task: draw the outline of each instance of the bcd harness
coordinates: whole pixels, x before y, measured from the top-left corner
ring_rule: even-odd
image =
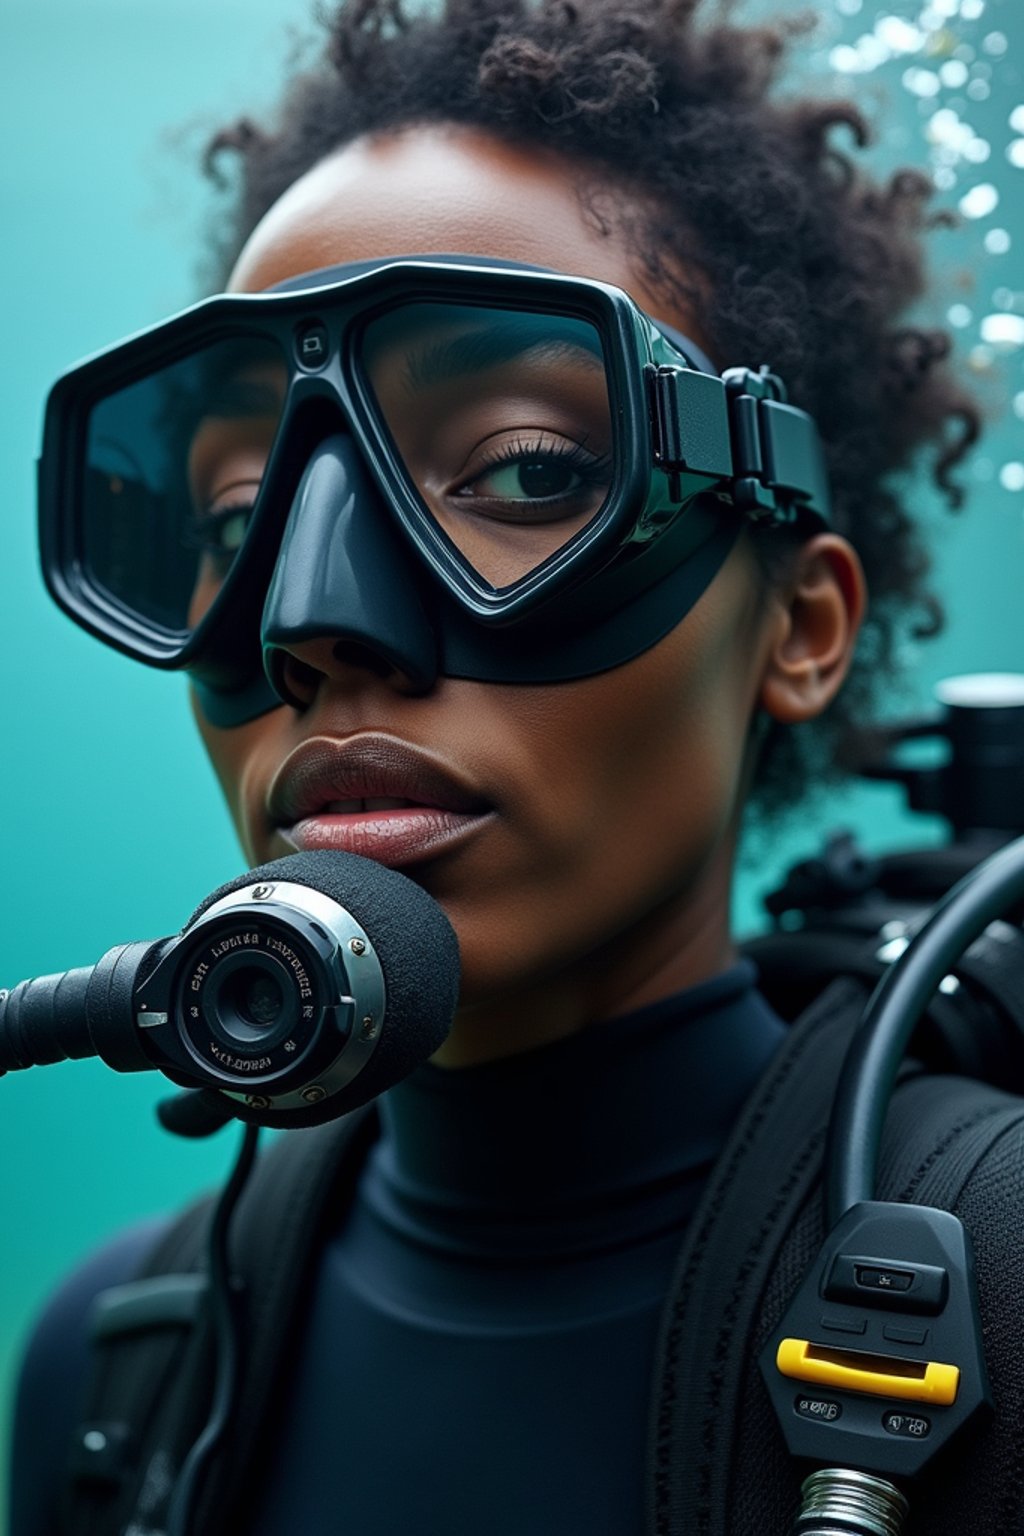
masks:
[[[720,1156],[685,1237],[665,1306],[652,1390],[645,1536],[759,1536],[789,1529],[805,1469],[788,1455],[755,1362],[824,1239],[820,1182],[822,1151],[839,1068],[872,980],[883,967],[878,946],[803,934],[756,941],[749,947],[762,968],[762,988],[774,1004],[815,993],[752,1095]],[[880,1171],[879,1197],[957,1212],[973,1238],[994,1415],[965,1434],[919,1482],[908,1536],[1024,1531],[1024,1368],[1018,1344],[1024,1300],[1024,1101],[990,1080],[1020,1085],[1024,1024],[1024,935],[1009,925],[994,925],[957,966],[960,985],[937,995],[889,1110]],[[159,1242],[138,1279],[99,1296],[94,1317],[95,1365],[83,1422],[77,1432],[64,1510],[67,1536],[161,1536],[175,1478],[210,1413],[212,1339],[204,1254],[215,1202],[208,1198],[191,1207]],[[273,1458],[275,1418],[327,1221],[349,1202],[377,1125],[372,1108],[320,1128],[287,1132],[259,1161],[233,1219],[232,1264],[246,1345],[231,1429],[206,1477],[189,1536],[247,1531],[247,1501],[256,1491],[252,1470]]]

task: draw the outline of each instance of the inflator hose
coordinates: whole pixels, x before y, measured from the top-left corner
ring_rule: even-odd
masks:
[[[825,1178],[827,1230],[832,1230],[850,1206],[874,1198],[881,1135],[896,1075],[915,1026],[944,978],[964,952],[992,921],[1024,900],[1024,836],[987,858],[948,892],[873,992],[843,1063],[830,1122]]]

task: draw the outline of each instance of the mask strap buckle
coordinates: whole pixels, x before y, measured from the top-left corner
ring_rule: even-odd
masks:
[[[764,364],[757,372],[744,367],[728,368],[722,376],[728,402],[734,464],[733,504],[754,522],[790,526],[809,513],[815,515],[823,526],[829,525],[830,501],[823,451],[815,422],[809,414],[789,404],[783,381]]]
[[[829,526],[830,501],[824,454],[816,425],[810,414],[788,403],[783,381],[764,364],[757,372],[745,367],[729,368],[720,378],[675,365],[663,365],[647,369],[656,463],[675,478],[678,501],[718,480],[737,510],[754,523],[786,526],[812,515],[821,526]]]

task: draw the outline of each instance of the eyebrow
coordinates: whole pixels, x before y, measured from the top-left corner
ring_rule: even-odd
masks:
[[[410,351],[405,363],[405,383],[410,390],[419,390],[460,377],[477,373],[527,354],[538,360],[552,363],[569,360],[592,367],[603,367],[603,353],[599,334],[590,324],[564,319],[559,333],[559,317],[532,316],[513,325],[499,323],[485,324],[446,340],[429,343]]]

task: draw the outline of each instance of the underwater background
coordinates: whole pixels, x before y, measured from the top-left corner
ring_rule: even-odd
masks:
[[[0,806],[0,984],[92,962],[114,943],[172,933],[207,892],[242,869],[242,859],[193,729],[183,680],[147,670],[94,642],[56,611],[44,591],[35,549],[34,478],[44,400],[52,380],[73,362],[201,297],[204,243],[218,204],[197,169],[205,137],[224,121],[269,107],[293,59],[305,57],[315,30],[307,0],[3,0],[0,22],[4,85],[0,107],[0,303],[4,360],[0,372]],[[877,143],[855,159],[878,174],[905,163],[928,167],[937,188],[934,206],[959,210],[961,227],[929,235],[934,286],[910,317],[952,328],[958,361],[987,404],[989,426],[961,475],[970,488],[962,514],[947,514],[922,465],[912,492],[929,526],[948,625],[935,642],[906,641],[907,689],[890,703],[895,716],[927,707],[935,681],[955,673],[1024,671],[1024,8],[1020,0],[824,0],[818,33],[798,44],[798,66],[784,88],[851,95],[877,124]],[[180,1202],[222,1176],[233,1154],[234,1128],[204,1144],[174,1140],[158,1128],[152,1108],[170,1087],[154,1074],[121,1077],[90,1061],[8,1077],[0,1085],[0,1429],[5,1424],[18,1354],[34,1312],[60,1275],[117,1226]],[[813,853],[829,827],[850,826],[870,852],[943,840],[944,823],[907,812],[897,787],[866,783],[824,797],[784,831],[746,849],[738,885],[735,926],[741,935],[764,925],[760,899],[793,859]],[[778,13],[779,4],[739,6],[737,20]],[[840,130],[835,147],[853,148]]]

